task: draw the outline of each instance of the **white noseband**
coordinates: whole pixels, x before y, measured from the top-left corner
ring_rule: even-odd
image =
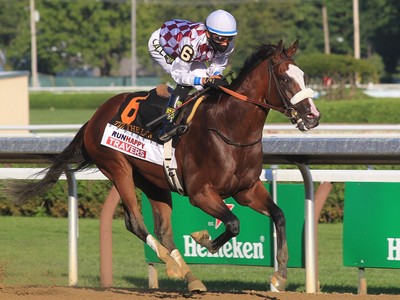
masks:
[[[298,103],[304,99],[309,98],[313,98],[314,92],[311,88],[305,88],[294,95],[290,100],[291,104],[294,105]]]

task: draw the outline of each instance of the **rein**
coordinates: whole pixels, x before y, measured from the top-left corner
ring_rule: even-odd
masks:
[[[281,107],[274,106],[267,103],[262,103],[258,101],[252,99],[242,94],[236,92],[225,87],[222,86],[218,87],[226,93],[240,100],[251,103],[257,106],[267,109],[272,109],[282,113],[285,113],[285,109],[284,109]]]
[[[219,88],[226,93],[240,100],[251,103],[257,106],[267,109],[272,109],[277,111],[289,117],[289,111],[292,110],[289,105],[288,106],[289,101],[285,95],[273,71],[273,68],[279,65],[283,62],[291,58],[287,57],[272,65],[270,61],[272,60],[268,59],[268,71],[269,75],[268,90],[268,95],[266,99],[270,98],[270,92],[272,77],[273,79],[278,91],[284,105],[284,107],[280,107],[272,105],[267,103],[263,103],[250,98],[244,95],[237,92],[231,90],[225,87],[221,86]]]

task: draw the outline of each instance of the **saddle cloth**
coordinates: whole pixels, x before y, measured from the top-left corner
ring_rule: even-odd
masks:
[[[119,108],[118,112],[107,124],[103,134],[101,144],[108,147],[131,156],[154,163],[159,165],[163,165],[163,143],[158,139],[157,135],[146,127],[147,123],[161,115],[165,111],[169,97],[167,87],[163,85],[147,92],[139,92],[126,95],[126,98]]]
[[[104,131],[101,143],[103,145],[131,156],[160,165],[164,165],[164,143],[158,139],[156,132],[159,128],[147,128],[146,124],[160,116],[165,112],[170,94],[172,90],[165,85],[161,85],[147,92],[139,92],[126,95],[126,98],[119,108],[118,112],[108,123]],[[182,120],[185,122],[190,120],[202,99],[201,98],[196,101],[190,114],[188,120]],[[176,167],[176,162],[173,155],[176,148],[172,147],[172,158],[170,168]]]

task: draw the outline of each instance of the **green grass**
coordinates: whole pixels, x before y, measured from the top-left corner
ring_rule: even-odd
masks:
[[[30,125],[49,124],[82,124],[89,120],[100,105],[118,93],[51,93],[43,92],[38,93],[34,92],[29,94],[30,108]]]
[[[44,218],[10,217],[0,216],[0,223],[0,284],[37,285],[57,285],[66,286],[68,282],[68,219]],[[358,279],[358,269],[342,267],[342,224],[319,224],[319,278],[322,292],[357,293]],[[126,231],[122,220],[118,219],[113,222],[113,282],[115,287],[128,288],[147,288],[148,283],[147,274],[147,266],[144,259],[143,243]],[[273,272],[273,268],[217,265],[217,266],[191,265],[192,271],[205,283],[209,290],[269,290],[268,279]],[[99,287],[99,221],[95,219],[79,219],[79,286],[94,287]],[[390,294],[400,294],[400,288],[398,282],[399,270],[377,269],[366,269],[366,275],[368,286],[368,293],[373,294],[385,293]],[[288,291],[305,291],[305,269],[289,269],[288,274],[289,278]],[[164,265],[156,265],[159,274],[160,288],[170,290],[182,291],[186,290],[186,285],[183,281],[169,280],[164,273]]]
[[[92,116],[96,109],[30,109],[30,125],[53,124],[82,124],[89,120]]]
[[[72,109],[90,108],[95,109],[107,100],[117,94],[117,92],[109,92],[105,93],[101,92],[71,92],[63,93],[41,92],[30,92],[29,97],[30,109],[57,108]]]

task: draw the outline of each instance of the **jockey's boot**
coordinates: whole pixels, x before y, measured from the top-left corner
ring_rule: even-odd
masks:
[[[187,129],[186,125],[174,125],[175,111],[175,107],[181,104],[185,100],[191,89],[191,87],[189,86],[178,85],[172,93],[170,97],[167,105],[166,114],[167,114],[163,121],[162,127],[158,133],[158,137],[161,141],[166,142],[170,140],[175,135],[184,133]]]

